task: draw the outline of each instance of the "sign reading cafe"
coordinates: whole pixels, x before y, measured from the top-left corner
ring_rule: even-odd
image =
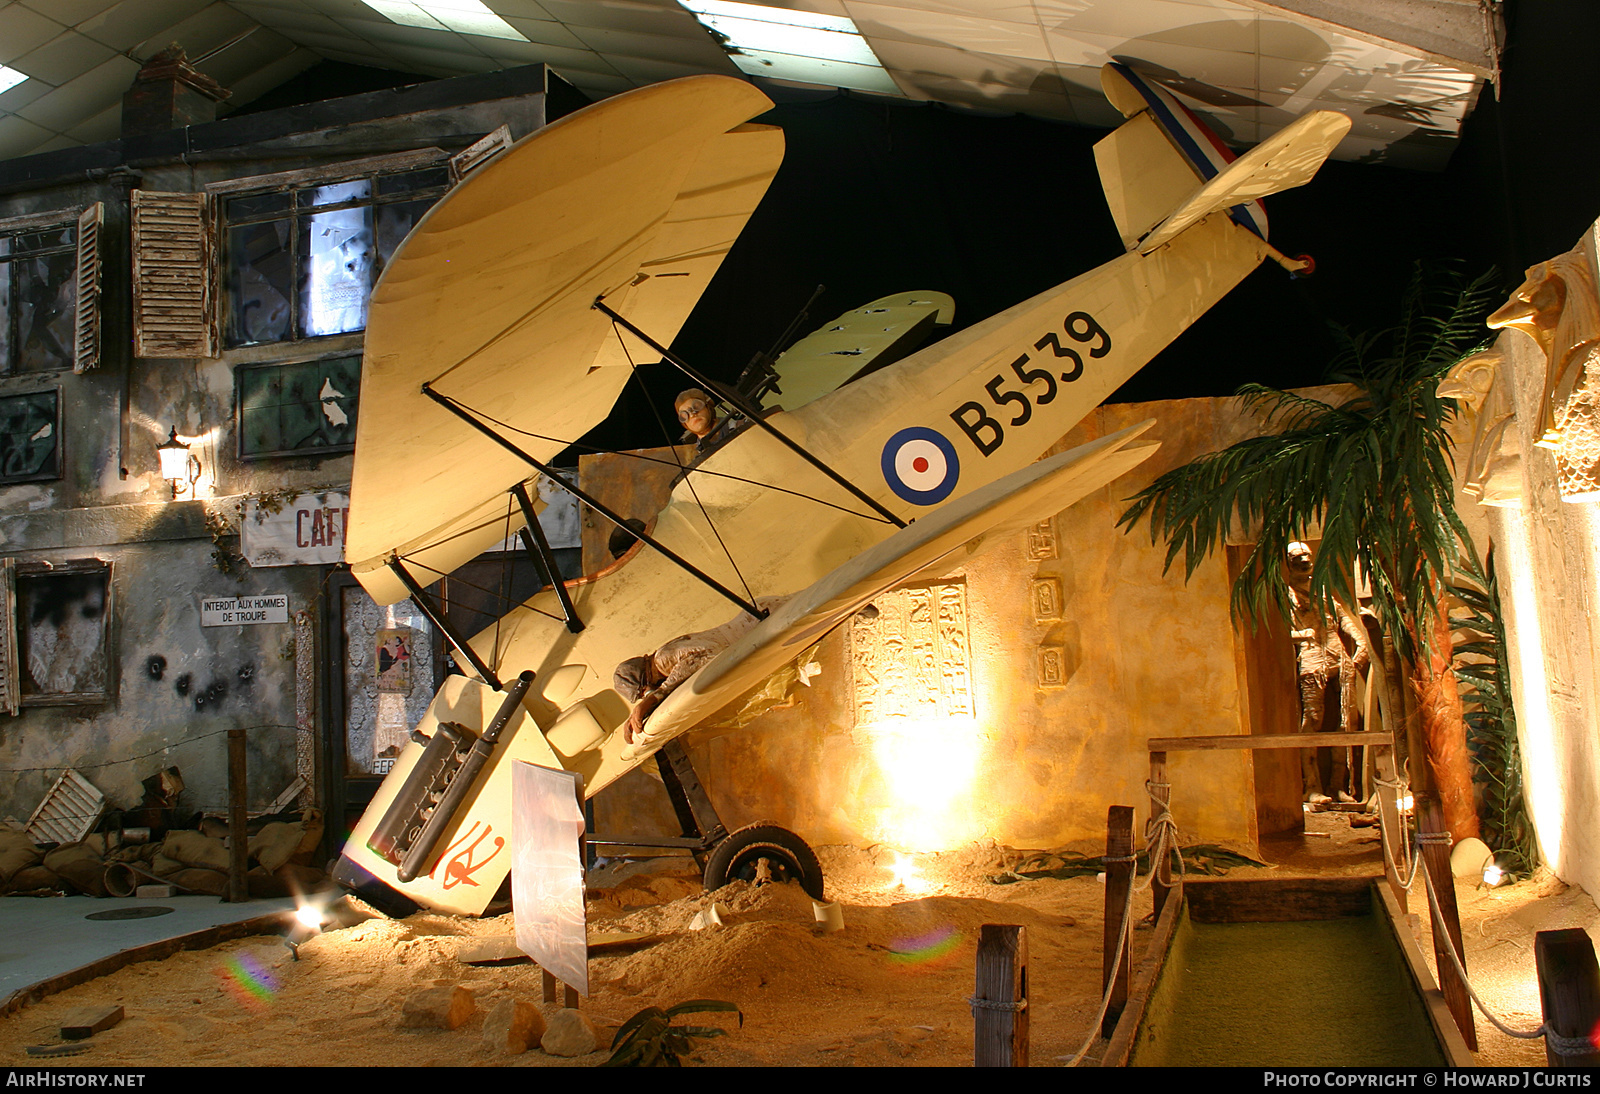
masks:
[[[346,527],[349,513],[348,494],[329,492],[298,495],[275,508],[254,497],[247,499],[241,521],[241,546],[243,554],[253,568],[337,563],[343,560]]]

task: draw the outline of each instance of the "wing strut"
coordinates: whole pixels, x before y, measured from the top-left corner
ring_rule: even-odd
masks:
[[[744,399],[704,376],[607,305],[598,296],[592,306],[639,338],[706,390],[718,392],[744,414],[752,423],[761,428],[898,528],[906,528],[906,523],[866,493],[783,433],[764,420],[760,408],[747,403]]]
[[[449,397],[435,391],[430,384],[423,383],[422,393],[562,487],[619,527],[623,527],[626,519],[564,477],[560,472],[536,459],[481,422],[466,408]],[[758,619],[765,619],[768,613],[737,594],[643,531],[629,530],[635,535],[692,576]],[[402,572],[402,581],[409,581],[409,576]]]
[[[405,568],[400,558],[391,558],[387,564],[409,591],[411,599],[418,607],[473,667],[485,683],[497,691],[503,691],[504,687],[497,674],[478,655],[467,642],[444,617],[443,613],[429,600],[425,591]]]
[[[578,633],[584,629],[585,624],[578,616],[539,520],[532,506],[531,501],[522,483],[518,483],[511,490],[522,510],[526,526],[520,532],[524,547],[542,571],[547,582],[555,592],[563,609],[567,628],[572,633]]]

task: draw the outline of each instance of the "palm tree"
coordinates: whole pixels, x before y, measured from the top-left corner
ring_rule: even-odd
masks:
[[[1412,781],[1439,794],[1451,832],[1459,839],[1478,831],[1459,698],[1452,675],[1449,623],[1439,597],[1467,533],[1454,508],[1448,424],[1456,412],[1455,402],[1438,397],[1437,385],[1449,368],[1482,339],[1482,318],[1491,303],[1491,274],[1444,290],[1427,289],[1419,272],[1403,300],[1398,325],[1355,338],[1340,330],[1344,345],[1331,370],[1330,380],[1354,385],[1355,395],[1339,404],[1249,384],[1238,395],[1273,433],[1245,440],[1165,473],[1133,498],[1118,524],[1129,529],[1148,516],[1153,540],[1167,539],[1167,569],[1182,555],[1188,576],[1224,542],[1233,528],[1260,529],[1230,596],[1235,619],[1258,620],[1273,606],[1289,618],[1289,593],[1282,563],[1288,545],[1320,526],[1321,541],[1311,577],[1311,595],[1332,610],[1334,597],[1354,605],[1357,568],[1369,578],[1374,609],[1395,646],[1420,710],[1423,764],[1412,761]]]

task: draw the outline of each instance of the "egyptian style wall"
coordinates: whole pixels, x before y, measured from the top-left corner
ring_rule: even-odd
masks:
[[[1600,637],[1600,507],[1594,487],[1600,420],[1590,388],[1600,371],[1591,371],[1600,348],[1600,300],[1596,300],[1597,238],[1593,226],[1570,252],[1528,270],[1528,279],[1490,323],[1503,329],[1490,353],[1458,370],[1453,380],[1477,391],[1471,396],[1470,449],[1458,448],[1457,471],[1473,500],[1481,500],[1494,549],[1511,654],[1514,699],[1526,781],[1525,794],[1545,859],[1558,875],[1592,893],[1600,892],[1600,711],[1595,704]]]
[[[1250,727],[1234,628],[1229,619],[1226,561],[1213,557],[1185,584],[1181,572],[1162,576],[1165,545],[1152,546],[1146,526],[1127,536],[1114,526],[1129,497],[1166,470],[1259,431],[1230,398],[1102,406],[1050,451],[1057,452],[1151,417],[1162,448],[1139,468],[1030,530],[935,577],[879,598],[877,619],[856,618],[825,638],[812,656],[820,671],[784,704],[741,726],[734,717],[690,735],[690,752],[727,826],[768,820],[793,828],[812,843],[884,844],[911,850],[947,849],[985,838],[1016,847],[1054,847],[1077,841],[1103,841],[1108,806],[1135,805],[1141,824],[1148,814],[1146,741],[1151,737],[1293,731],[1296,718]],[[1173,811],[1185,839],[1252,847],[1257,837],[1255,773],[1249,752],[1172,753]],[[595,799],[597,830],[609,836],[641,831],[677,834],[663,790],[642,767]]]

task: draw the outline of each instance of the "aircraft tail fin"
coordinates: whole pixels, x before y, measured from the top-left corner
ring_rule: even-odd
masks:
[[[1211,213],[1225,208],[1234,222],[1267,240],[1267,219],[1260,197],[1307,183],[1349,129],[1350,119],[1334,112],[1314,112],[1297,120],[1237,159],[1202,121],[1167,92],[1118,62],[1102,68],[1102,84],[1109,100],[1130,119],[1095,147],[1096,159],[1109,204],[1126,248],[1148,254]]]

